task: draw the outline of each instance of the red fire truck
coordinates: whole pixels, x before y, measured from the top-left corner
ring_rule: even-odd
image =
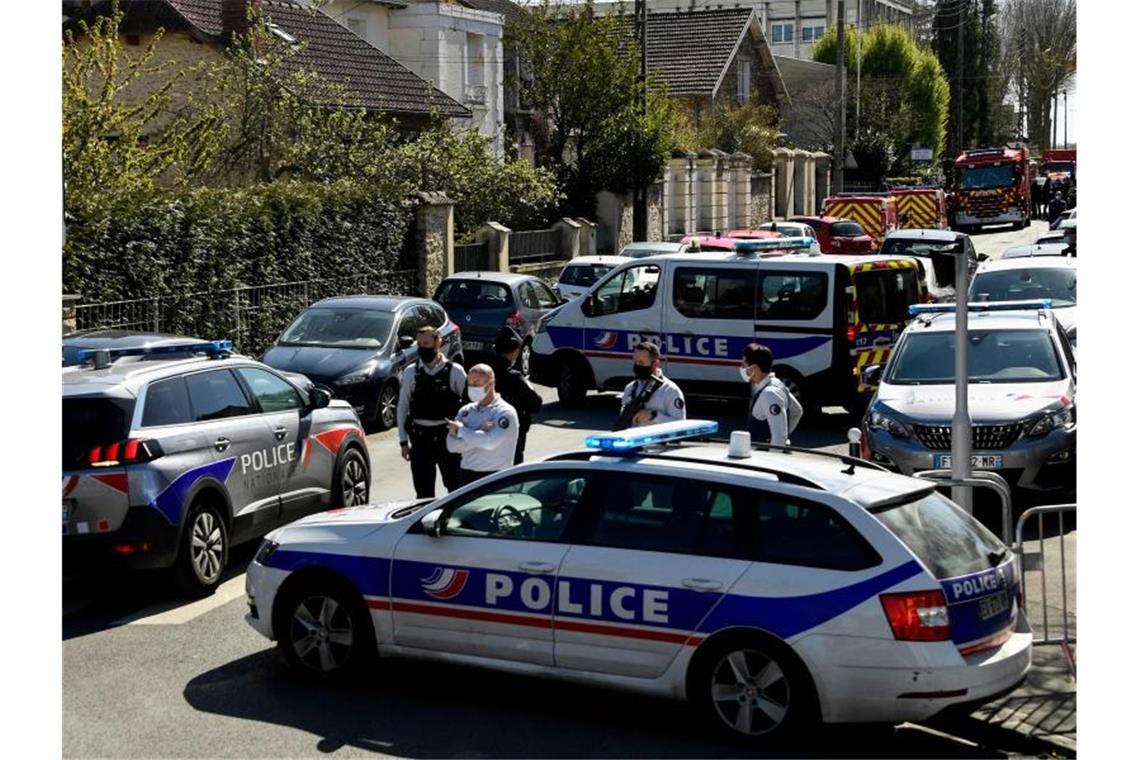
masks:
[[[984,225],[1012,223],[1017,228],[1027,227],[1031,219],[1031,203],[1028,179],[1028,152],[1022,148],[989,148],[965,151],[956,159],[953,192],[954,209],[953,220],[954,230],[973,231]]]

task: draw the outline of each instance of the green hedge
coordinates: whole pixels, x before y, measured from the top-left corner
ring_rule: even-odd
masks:
[[[389,276],[400,267],[400,254],[406,232],[414,217],[413,208],[360,183],[347,181],[330,183],[280,183],[239,190],[205,189],[186,192],[154,191],[132,195],[101,195],[72,200],[63,259],[63,291],[81,294],[81,303],[142,299],[161,299],[132,309],[128,315],[113,313],[104,318],[94,313],[84,326],[103,327],[127,324],[135,329],[152,329],[151,315],[158,316],[161,331],[210,338],[232,338],[242,351],[259,352],[309,302],[328,296],[363,292],[407,293],[406,280]],[[312,280],[330,281],[320,287],[243,291],[238,295],[219,293],[230,289]],[[142,316],[146,324],[131,323]]]

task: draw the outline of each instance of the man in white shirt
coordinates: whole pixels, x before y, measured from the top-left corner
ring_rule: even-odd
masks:
[[[803,415],[802,405],[772,372],[773,355],[770,349],[760,344],[752,343],[745,348],[740,371],[742,378],[752,384],[748,429],[754,442],[768,442],[780,446],[790,445],[790,437]]]
[[[495,375],[491,367],[483,363],[473,366],[468,374],[467,394],[472,401],[459,410],[455,420],[448,420],[447,449],[461,455],[460,474],[461,485],[465,485],[485,476],[512,467],[519,433],[519,424],[516,410],[495,391]]]

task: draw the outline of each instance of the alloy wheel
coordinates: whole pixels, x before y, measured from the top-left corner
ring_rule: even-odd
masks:
[[[202,511],[197,514],[191,528],[191,559],[196,573],[204,584],[209,585],[216,581],[222,570],[224,551],[224,529],[211,511]]]
[[[783,724],[789,711],[791,694],[788,677],[775,659],[758,650],[744,649],[728,652],[718,663],[712,672],[711,689],[712,704],[719,718],[734,731],[745,736],[757,736],[773,732]]]
[[[345,463],[342,481],[343,505],[348,506],[359,506],[367,503],[368,490],[367,475],[364,465],[357,457],[350,457]]]
[[[395,386],[387,385],[382,389],[379,401],[379,419],[382,425],[386,429],[390,429],[396,425],[398,394]]]
[[[317,595],[306,598],[298,604],[293,613],[290,629],[290,642],[297,657],[306,667],[318,672],[327,673],[337,670],[345,664],[351,655],[354,641],[352,618],[347,608],[330,596]]]

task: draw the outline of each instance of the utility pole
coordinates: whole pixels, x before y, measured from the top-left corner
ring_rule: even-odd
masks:
[[[843,181],[844,163],[846,158],[845,139],[846,106],[845,89],[846,82],[845,59],[845,0],[838,0],[837,6],[837,36],[835,94],[837,112],[835,138],[835,156],[833,160],[832,193],[836,194],[843,191]]]
[[[647,16],[646,0],[635,0],[635,29],[639,43],[640,51],[640,64],[639,81],[642,110],[643,117],[647,115]],[[633,237],[635,241],[644,241],[648,239],[647,187],[638,184],[633,191]]]
[[[964,87],[964,41],[965,9],[966,3],[964,0],[958,4],[957,50],[958,109],[957,120],[957,134],[958,152],[965,150],[963,134],[964,119],[963,115]]]

